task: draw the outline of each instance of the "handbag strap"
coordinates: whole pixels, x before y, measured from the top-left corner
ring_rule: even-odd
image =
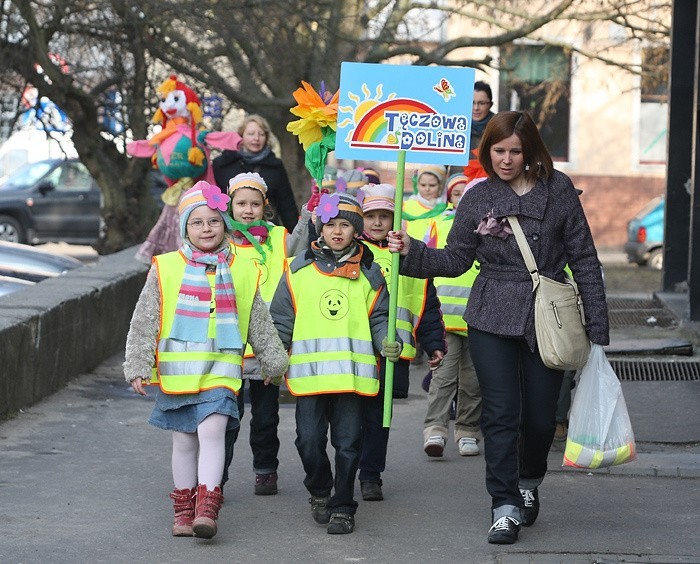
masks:
[[[520,250],[529,273],[532,279],[534,292],[539,284],[539,271],[533,254],[527,242],[523,231],[516,216],[512,215],[507,216],[507,217],[517,243]]]

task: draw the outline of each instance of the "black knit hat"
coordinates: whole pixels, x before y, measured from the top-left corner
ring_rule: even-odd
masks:
[[[346,193],[323,194],[319,203],[315,211],[317,215],[316,227],[319,234],[321,233],[322,226],[327,223],[332,219],[344,219],[350,222],[355,229],[357,235],[360,235],[364,229],[364,218],[362,208],[360,204],[356,198]]]

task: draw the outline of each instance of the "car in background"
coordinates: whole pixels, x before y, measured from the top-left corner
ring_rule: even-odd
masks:
[[[35,284],[34,282],[12,277],[0,275],[0,297],[7,295],[19,290],[34,286]]]
[[[72,244],[93,244],[99,237],[102,222],[101,215],[101,190],[82,163],[75,159],[52,159],[27,164],[10,175],[0,187],[0,241],[34,244],[60,241]],[[163,205],[159,197],[166,184],[161,176],[154,170],[149,178],[151,192],[157,204]]]
[[[664,219],[665,209],[665,196],[658,196],[646,204],[628,223],[627,229],[628,239],[624,247],[629,262],[659,270],[663,268]]]
[[[0,277],[9,278],[26,282],[30,284],[62,275],[72,270],[83,267],[83,263],[71,257],[53,254],[27,245],[0,241]]]

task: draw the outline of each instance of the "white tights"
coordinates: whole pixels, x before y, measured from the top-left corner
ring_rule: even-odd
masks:
[[[175,489],[189,489],[195,487],[198,483],[206,485],[208,490],[212,490],[221,484],[222,479],[225,453],[225,433],[228,420],[228,415],[214,413],[205,418],[198,427],[196,433],[173,432],[172,470]]]

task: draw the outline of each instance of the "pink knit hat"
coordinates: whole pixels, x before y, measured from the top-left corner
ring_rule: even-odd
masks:
[[[394,196],[395,198],[395,188],[389,184],[366,184],[360,189],[364,196],[362,203],[362,208],[364,213],[374,210],[386,210],[393,213],[395,209]]]

